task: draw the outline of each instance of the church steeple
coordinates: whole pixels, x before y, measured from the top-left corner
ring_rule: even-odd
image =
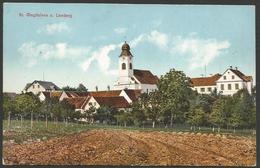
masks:
[[[133,76],[133,57],[130,51],[130,46],[126,42],[122,45],[122,49],[121,53],[119,57],[119,64],[118,68],[119,72],[119,77],[118,84],[131,84],[132,79],[131,79]]]
[[[121,53],[119,57],[124,56],[132,56],[131,51],[130,53],[130,48],[129,44],[126,43],[126,40],[124,44],[123,44],[121,49],[122,49]]]

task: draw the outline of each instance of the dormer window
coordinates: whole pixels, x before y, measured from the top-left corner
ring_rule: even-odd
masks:
[[[223,76],[223,79],[226,80],[226,76]]]
[[[122,65],[122,70],[125,70],[126,68],[126,64],[124,62]]]

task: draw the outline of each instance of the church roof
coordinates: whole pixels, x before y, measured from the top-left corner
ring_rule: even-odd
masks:
[[[121,50],[122,49],[120,56],[120,57],[124,55],[125,56],[132,56],[131,52],[130,51],[130,47],[128,43],[127,45],[126,41],[122,46]]]
[[[134,76],[140,83],[145,84],[157,84],[158,80],[158,77],[154,75],[148,70],[141,70],[135,69],[133,70],[134,72]]]

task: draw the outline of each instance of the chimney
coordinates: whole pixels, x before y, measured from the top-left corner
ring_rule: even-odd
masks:
[[[110,86],[108,84],[107,89],[109,92],[110,90]]]
[[[98,86],[95,87],[96,91],[98,91]]]
[[[232,69],[232,66],[230,66],[230,69]]]
[[[236,70],[239,70],[237,69],[239,68],[235,67]]]

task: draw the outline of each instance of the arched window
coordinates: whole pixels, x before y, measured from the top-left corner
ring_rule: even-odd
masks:
[[[129,66],[130,69],[132,69],[132,63],[130,63]]]
[[[126,68],[126,64],[124,62],[122,65],[122,70],[125,70]]]

